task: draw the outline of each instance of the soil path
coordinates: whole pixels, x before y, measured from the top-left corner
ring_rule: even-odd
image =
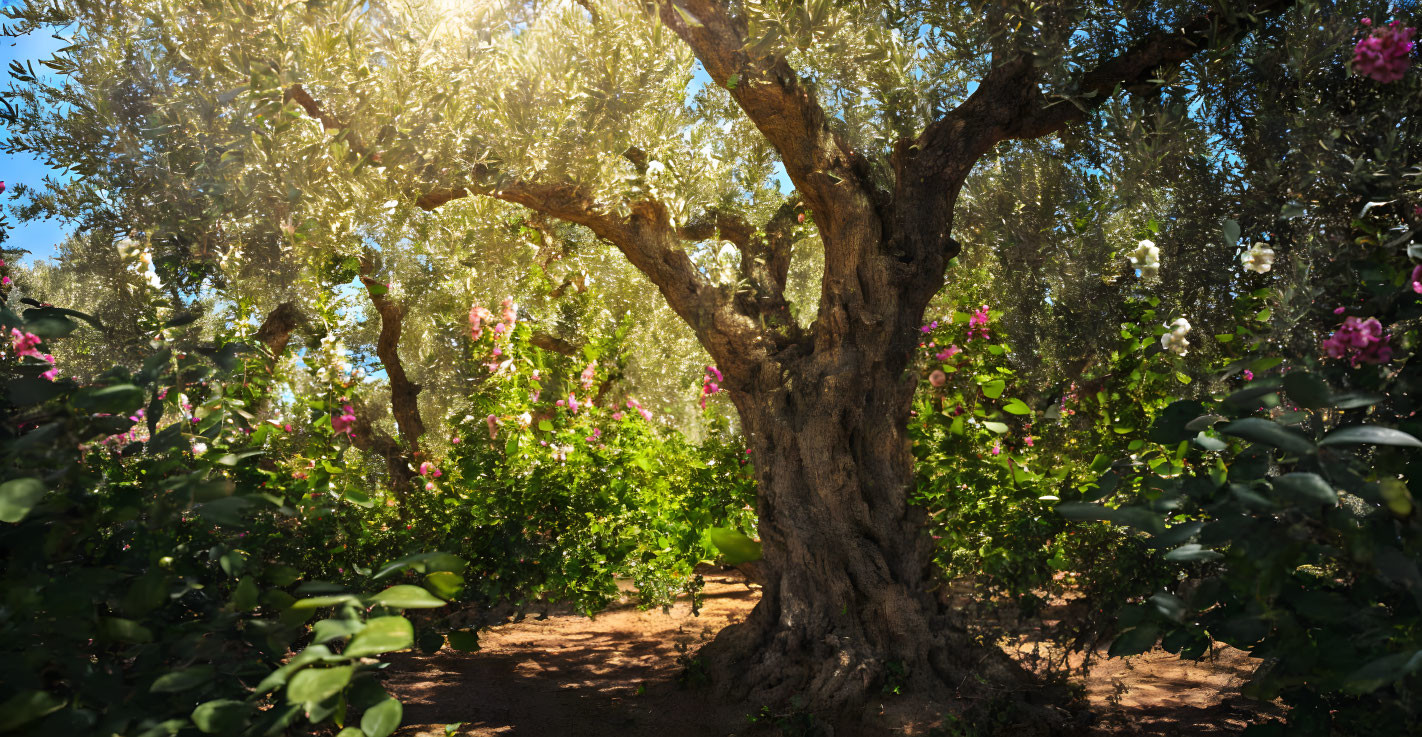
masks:
[[[722,628],[745,617],[758,599],[758,591],[746,586],[738,573],[707,573],[704,605],[699,616],[692,616],[687,602],[680,602],[669,611],[640,611],[629,605],[615,607],[591,619],[577,615],[558,615],[496,627],[481,633],[481,650],[472,654],[446,650],[431,656],[406,654],[393,658],[386,685],[405,703],[405,724],[397,737],[446,737],[446,725],[460,724],[448,734],[469,737],[721,737],[766,733],[748,719],[756,707],[715,703],[700,689],[680,689],[675,679],[683,670],[678,658],[688,650],[693,652]],[[1237,692],[1237,685],[1252,665],[1245,654],[1232,650],[1209,662],[1189,663],[1161,651],[1126,660],[1099,660],[1085,680],[1086,691],[1100,720],[1093,735],[1145,735],[1162,737],[1234,734],[1256,713]],[[927,735],[931,724],[894,733],[904,735]]]

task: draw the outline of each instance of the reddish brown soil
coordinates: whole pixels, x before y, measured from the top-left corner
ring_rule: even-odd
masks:
[[[757,706],[715,703],[703,689],[682,689],[676,679],[683,669],[678,659],[688,647],[691,653],[723,627],[745,617],[759,596],[737,573],[708,572],[701,616],[692,617],[687,602],[679,602],[670,612],[640,611],[632,605],[617,606],[591,619],[578,615],[556,615],[540,621],[532,618],[486,630],[481,637],[482,650],[471,654],[446,650],[431,656],[407,654],[395,657],[386,684],[406,704],[405,725],[396,735],[444,737],[447,725],[461,723],[450,734],[468,737],[715,737],[773,733],[747,719]],[[1098,660],[1083,683],[1098,719],[1093,735],[1224,736],[1241,730],[1255,712],[1237,693],[1238,682],[1252,667],[1248,656],[1238,651],[1226,651],[1212,661],[1193,663],[1159,651],[1127,660]],[[926,735],[933,725],[922,724],[874,734]]]

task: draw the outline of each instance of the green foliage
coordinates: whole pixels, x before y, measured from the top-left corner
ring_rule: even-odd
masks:
[[[215,369],[208,360],[157,346],[139,373],[113,368],[95,386],[36,378],[43,367],[11,356],[0,361],[6,400],[0,408],[0,450],[7,478],[0,486],[0,549],[3,555],[0,673],[1,727],[6,733],[172,735],[195,729],[203,734],[256,735],[283,733],[305,722],[338,724],[360,712],[364,735],[388,735],[399,723],[399,708],[376,681],[376,667],[360,659],[411,647],[410,622],[396,612],[403,607],[445,605],[425,590],[397,586],[367,597],[306,577],[292,567],[282,540],[292,532],[295,500],[267,469],[250,432],[248,407],[266,391],[252,364]],[[23,334],[66,316],[18,314],[0,309],[0,327]],[[322,642],[351,637],[345,649],[311,643],[308,622],[319,611],[334,611],[338,628],[326,627]],[[189,393],[200,398],[195,407],[179,399]]]

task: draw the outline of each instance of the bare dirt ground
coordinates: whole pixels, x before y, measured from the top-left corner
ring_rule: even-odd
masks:
[[[689,604],[680,601],[670,612],[642,611],[628,605],[613,608],[591,619],[578,615],[558,615],[499,626],[481,633],[482,650],[471,654],[446,650],[431,656],[406,654],[393,658],[386,685],[406,704],[405,724],[398,737],[445,737],[447,725],[460,724],[447,734],[471,737],[724,737],[768,733],[748,718],[756,706],[715,703],[702,689],[681,689],[676,680],[682,669],[677,657],[696,649],[726,625],[742,620],[754,605],[759,592],[746,586],[738,572],[706,574],[705,600],[699,617],[691,616]],[[1141,735],[1158,737],[1228,735],[1242,729],[1258,710],[1237,694],[1237,686],[1252,666],[1244,652],[1226,651],[1212,661],[1193,663],[1159,651],[1130,659],[1098,660],[1083,682],[1098,720],[1092,735],[1108,736]],[[905,728],[891,734],[927,735],[933,725]]]

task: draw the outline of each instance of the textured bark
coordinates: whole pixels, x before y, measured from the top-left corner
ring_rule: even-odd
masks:
[[[425,431],[417,400],[422,387],[409,380],[398,351],[405,312],[404,305],[389,298],[383,290],[385,286],[368,275],[374,270],[369,261],[362,263],[364,274],[361,279],[381,321],[380,331],[375,351],[386,372],[391,394],[391,410],[401,439],[397,440],[374,426],[370,418],[371,413],[364,407],[356,407],[356,421],[353,426],[352,441],[358,448],[379,455],[386,464],[392,490],[401,502],[403,517],[405,504],[418,474],[416,468],[421,457],[420,439]]]
[[[1183,62],[1204,49],[1230,42],[1293,4],[1290,0],[1261,0],[1149,33],[1064,86],[1044,93],[1038,65],[1018,51],[993,49],[993,67],[969,98],[928,125],[917,138],[899,140],[885,163],[857,151],[783,55],[756,56],[741,4],[720,0],[654,0],[647,6],[683,41],[778,154],[797,193],[761,228],[729,212],[711,210],[676,227],[663,204],[651,199],[603,204],[576,181],[522,181],[504,176],[491,164],[475,164],[457,180],[409,184],[415,204],[428,210],[469,195],[492,197],[588,228],[620,250],[659,290],[719,365],[754,453],[759,484],[758,510],[764,557],[755,571],[765,594],[746,622],[728,628],[700,654],[718,689],[754,703],[798,706],[814,713],[855,713],[878,700],[891,677],[903,691],[956,702],[962,711],[1006,698],[1017,711],[1013,731],[1024,735],[1073,731],[1064,712],[1033,705],[1027,675],[990,644],[976,643],[931,593],[936,583],[923,513],[907,504],[913,473],[906,427],[917,378],[910,370],[921,320],[959,246],[951,236],[954,206],[964,182],[979,159],[1000,142],[1048,135],[1084,118],[1118,89],[1149,94],[1157,91],[1162,68]],[[816,321],[807,331],[788,318],[784,292],[794,228],[803,214],[811,215],[824,249],[825,266]],[[708,284],[681,246],[683,241],[725,240],[738,246],[746,289]],[[375,158],[354,132],[296,85],[288,95],[325,127],[346,133],[354,156]],[[630,148],[622,154],[641,172],[647,155]]]
[[[368,276],[362,276],[368,295],[380,318],[381,328],[377,340],[376,353],[386,372],[391,393],[391,409],[402,441],[414,455],[420,454],[420,439],[425,431],[417,398],[423,387],[409,380],[399,353],[399,345],[405,313],[404,305],[393,300],[375,288],[385,286]]]
[[[284,351],[289,341],[291,335],[303,318],[293,302],[283,302],[271,311],[258,330],[255,337],[265,345],[272,356],[277,359]]]

